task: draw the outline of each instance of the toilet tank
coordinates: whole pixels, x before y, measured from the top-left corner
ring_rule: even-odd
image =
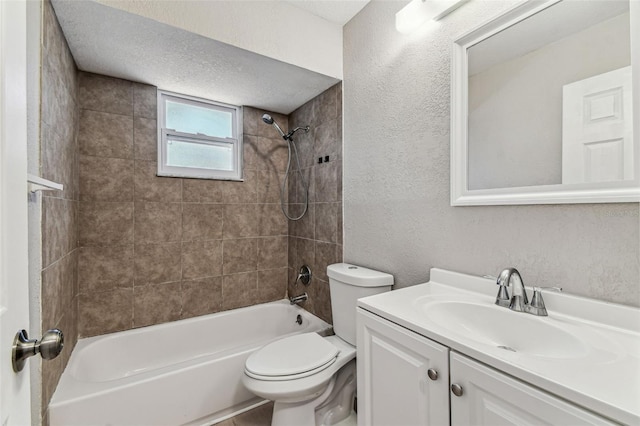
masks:
[[[344,263],[339,263],[327,266],[327,273],[329,280],[334,332],[337,336],[354,346],[356,345],[356,301],[360,298],[390,291],[394,281],[393,276],[389,274],[358,266]]]

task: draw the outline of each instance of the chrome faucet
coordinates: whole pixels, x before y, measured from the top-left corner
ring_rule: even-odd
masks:
[[[515,268],[505,268],[499,275],[497,279],[496,284],[500,286],[496,299],[495,304],[505,307],[517,312],[524,312],[538,316],[546,316],[548,315],[541,292],[543,289],[562,292],[562,288],[558,287],[534,287],[532,299],[530,303],[520,274]],[[513,294],[510,299],[507,289],[513,282]]]
[[[496,302],[500,306],[507,306],[512,310],[519,312],[525,311],[525,306],[529,303],[526,291],[521,277],[518,271],[514,268],[505,268],[499,275],[496,284],[500,286]],[[509,287],[513,280],[513,296],[509,299],[507,287]]]
[[[306,292],[298,296],[292,297],[289,298],[290,302],[291,305],[298,304],[299,304],[307,300],[308,298],[308,296]]]

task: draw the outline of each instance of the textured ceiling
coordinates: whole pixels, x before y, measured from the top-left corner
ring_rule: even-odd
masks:
[[[339,81],[334,78],[276,60],[149,19],[90,1],[53,0],[53,5],[77,65],[82,70],[154,85],[162,89],[238,105],[247,105],[287,114]]]

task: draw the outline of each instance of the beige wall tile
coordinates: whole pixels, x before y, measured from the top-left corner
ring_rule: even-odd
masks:
[[[41,161],[41,173],[42,177],[64,185],[64,189],[62,193],[56,192],[57,196],[68,199],[74,199],[78,197],[75,192],[76,186],[77,172],[77,147],[75,141],[75,132],[72,132],[67,136],[57,130],[59,129],[42,122],[41,127],[41,139],[40,143]]]
[[[288,222],[282,211],[279,203],[277,204],[262,204],[258,205],[258,235],[263,236],[288,235]]]
[[[81,294],[79,300],[79,337],[87,337],[130,329],[133,325],[133,289],[129,288],[120,288],[103,292],[93,293]]]
[[[58,260],[76,248],[78,236],[77,234],[78,224],[78,202],[75,201],[45,196],[42,200],[42,260],[43,268]]]
[[[331,243],[327,243],[316,241],[315,246],[315,266],[316,270],[315,275],[318,279],[323,281],[328,282],[328,278],[326,274],[326,270],[328,265],[332,264],[337,263],[336,244]]]
[[[181,245],[178,241],[174,243],[146,244],[135,244],[135,287],[152,283],[163,283],[180,281],[182,276],[181,253]]]
[[[223,197],[223,191],[222,193],[223,186],[226,182],[214,180],[194,179],[183,179],[183,202],[190,202],[213,203],[222,203]]]
[[[315,238],[320,241],[324,241],[333,243],[337,243],[338,217],[338,213],[339,203],[317,203],[315,206]]]
[[[92,247],[85,246],[79,249],[79,286],[80,292],[84,293],[104,291],[116,288],[129,288],[133,287],[134,279],[134,248],[132,244],[120,246]]]
[[[259,303],[264,303],[276,300],[279,300],[286,297],[287,289],[287,280],[288,268],[282,268],[263,270],[258,271],[258,291]]]
[[[135,197],[136,201],[143,201],[177,203],[182,202],[182,179],[178,178],[162,177],[157,176],[157,163],[154,161],[145,161],[135,160]]]
[[[156,87],[137,83],[133,83],[133,113],[135,117],[143,117],[153,119],[155,120],[157,115],[157,91]]]
[[[297,257],[298,250],[297,243],[299,239],[291,236],[288,236],[288,266],[291,268],[295,268],[298,264],[298,255]]]
[[[41,322],[44,327],[50,328],[58,324],[66,309],[70,305],[73,298],[77,280],[77,251],[68,254],[48,267],[42,270],[41,294],[42,300],[47,301],[42,307],[41,316]]]
[[[79,95],[81,108],[91,110],[131,116],[133,112],[133,87],[130,81],[123,80],[85,72],[81,72],[79,82]]]
[[[308,200],[310,203],[315,201],[315,167],[302,169],[301,175],[297,170],[295,173],[291,173],[288,182],[288,201],[291,203],[304,203],[308,193]]]
[[[315,239],[315,212],[316,204],[310,203],[308,206],[307,212],[299,221],[289,221],[289,231],[295,236],[310,239]],[[297,217],[302,213],[304,206],[303,204],[289,204],[289,214]]]
[[[180,241],[182,236],[182,203],[177,203],[135,202],[135,237],[136,243],[151,243]]]
[[[181,318],[188,318],[196,316],[214,313],[222,310],[222,277],[211,277],[186,281],[182,281],[182,311]]]
[[[73,110],[76,106],[73,96],[74,88],[66,86],[69,82],[65,74],[70,71],[59,68],[61,62],[52,58],[51,54],[46,54],[42,59],[42,84],[41,121],[52,126],[56,126],[60,134],[65,135],[64,130],[72,129],[68,123],[71,119]]]
[[[272,172],[283,172],[286,168],[288,156],[288,146],[287,142],[280,138],[276,137],[277,131],[273,130],[274,135],[267,137],[258,137],[256,142],[254,138],[255,143],[254,148],[256,156],[255,162],[253,165],[255,169],[268,170]],[[291,161],[295,163],[295,157],[293,157]]]
[[[284,176],[284,173],[280,173],[270,170],[262,170],[257,172],[257,203],[280,203],[280,199],[281,187]],[[288,199],[288,191],[285,191],[285,204]]]
[[[133,243],[133,216],[134,206],[132,202],[81,202],[79,212],[79,241],[82,246],[124,245]]]
[[[340,201],[338,194],[338,161],[331,161],[328,163],[324,163],[314,168],[315,175],[314,179],[315,187],[315,202],[335,202]]]
[[[40,273],[40,281],[36,279],[40,293],[34,300],[40,301],[40,324],[32,325],[45,330],[54,327],[62,328],[65,335],[65,348],[60,356],[49,362],[42,363],[41,375],[42,387],[40,412],[46,416],[48,404],[77,339],[78,245],[78,210],[79,184],[77,132],[79,116],[77,100],[77,70],[50,2],[42,2],[42,38],[41,65],[39,78],[41,95],[39,122],[39,139],[30,148],[29,170],[46,178],[64,184],[64,190],[47,193],[43,198],[41,230],[42,242],[42,269]]]
[[[228,181],[220,181],[220,189],[222,196],[222,202],[227,203],[255,203],[257,199],[257,176],[255,170],[244,170],[244,182]]]
[[[157,141],[158,137],[156,120],[147,118],[135,117],[133,121],[134,141],[134,158],[142,160],[157,161]]]
[[[330,156],[330,162],[336,160],[340,151],[341,141],[338,137],[337,130],[338,130],[337,119],[332,119],[321,124],[317,127],[315,132],[314,153],[314,157],[321,157]]]
[[[181,307],[181,282],[171,282],[173,283],[153,284],[134,288],[134,327],[141,327],[180,319]]]
[[[257,284],[257,272],[253,272],[239,273],[231,275],[225,275],[223,278],[223,286],[222,290],[223,298],[223,309],[225,310],[248,306],[255,304],[258,297]]]
[[[258,264],[257,268],[260,270],[263,269],[286,268],[288,265],[288,261],[287,257],[288,253],[288,236],[280,236],[278,237],[265,237],[258,239]]]
[[[318,271],[317,270],[315,261],[316,257],[316,246],[315,241],[307,239],[296,238],[296,242],[297,252],[297,264],[292,265],[296,272],[299,270],[301,266],[306,265],[310,267],[315,277]]]
[[[258,206],[255,204],[230,204],[224,206],[224,216],[223,220],[224,224],[223,231],[223,235],[224,239],[231,239],[243,237],[254,237],[258,235]]]
[[[293,275],[302,263],[307,263],[316,271],[315,264],[326,260],[326,247],[316,248],[315,237],[332,241],[338,238],[338,203],[317,207],[313,202],[314,186],[320,182],[325,193],[328,185],[315,175],[314,148],[316,139],[327,143],[338,130],[321,121],[327,130],[317,136],[315,127],[307,134],[299,132],[296,138],[297,147],[308,157],[304,173],[310,187],[310,210],[301,222],[288,222],[280,210],[280,187],[287,159],[287,147],[271,126],[261,123],[262,110],[245,108],[244,182],[156,177],[157,140],[155,88],[133,83],[131,87],[132,110],[125,115],[105,114],[101,111],[82,111],[82,128],[78,140],[85,155],[111,157],[107,159],[83,159],[83,192],[102,198],[117,197],[114,184],[92,190],[93,182],[114,180],[126,173],[125,169],[101,165],[124,164],[134,156],[133,183],[135,204],[111,202],[82,202],[82,243],[90,245],[81,253],[83,290],[92,293],[102,290],[116,299],[114,291],[130,285],[133,276],[135,292],[129,299],[131,315],[127,328],[190,317],[281,298],[286,293],[289,271]],[[110,98],[104,96],[107,87],[122,88],[121,81],[98,76],[87,76],[81,94],[92,96],[87,105],[110,105]],[[296,120],[314,119],[321,105],[316,99],[294,114]],[[122,210],[124,205],[131,216],[125,223],[135,223],[132,236],[130,226],[108,222],[112,212]],[[286,195],[302,200],[300,178],[296,176]],[[292,125],[283,115],[271,114],[282,126]],[[120,244],[126,240],[126,255],[115,247],[92,246]],[[101,330],[106,326],[85,324],[83,330]],[[320,299],[308,309],[326,310]],[[117,273],[112,269],[119,263],[126,263],[126,268]],[[81,300],[87,310],[91,299],[86,293]],[[118,138],[129,132],[128,141],[123,144]],[[290,208],[298,214],[303,205],[295,205]],[[297,125],[318,124],[308,121]],[[103,171],[93,173],[92,167]]]
[[[261,166],[261,160],[258,156],[258,136],[251,135],[245,133],[243,136],[243,166],[245,170],[259,169]]]
[[[41,363],[42,367],[41,373],[42,375],[42,387],[41,402],[43,407],[47,407],[50,400],[55,390],[64,367],[63,362],[63,358],[60,356],[52,360]]]
[[[94,111],[85,109],[80,111],[80,121],[78,139],[79,149],[81,154],[95,156],[119,158],[133,158],[133,117],[116,114]]]
[[[134,178],[133,160],[114,158],[96,157],[81,155],[79,163],[80,169],[80,201],[133,201]]]
[[[218,204],[193,204],[183,203],[183,241],[222,239],[223,219],[223,207]]]
[[[60,356],[62,359],[62,365],[66,366],[78,339],[77,323],[78,319],[77,304],[78,298],[77,296],[72,299],[71,304],[68,304],[61,318],[58,323],[48,328],[54,327],[62,330],[64,337],[64,346]]]
[[[223,271],[224,275],[242,272],[255,271],[257,267],[257,239],[253,238],[244,238],[246,239],[224,240],[223,259]]]
[[[193,279],[197,278],[219,276],[223,274],[222,266],[223,252],[221,240],[214,240],[210,241],[204,241],[182,242],[182,276],[183,280]]]

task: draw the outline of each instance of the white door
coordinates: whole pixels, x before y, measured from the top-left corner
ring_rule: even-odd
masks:
[[[357,320],[358,324],[357,340],[358,426],[444,426],[449,424],[448,367],[448,348],[358,308]]]
[[[27,218],[27,145],[26,42],[26,1],[0,1],[0,426],[27,425],[31,424],[30,407],[30,385],[29,368],[25,368],[19,373],[14,373],[11,361],[12,344],[15,334],[22,329],[29,329]]]
[[[475,361],[462,355],[452,352],[450,363],[450,378],[452,386],[451,401],[451,426],[483,425],[492,426],[510,425],[514,426],[537,425],[613,425],[614,423],[567,402]],[[458,396],[452,392],[455,385],[461,386],[462,393]]]
[[[633,165],[632,91],[631,66],[622,68],[563,86],[563,108],[562,183],[602,182],[634,179]]]

